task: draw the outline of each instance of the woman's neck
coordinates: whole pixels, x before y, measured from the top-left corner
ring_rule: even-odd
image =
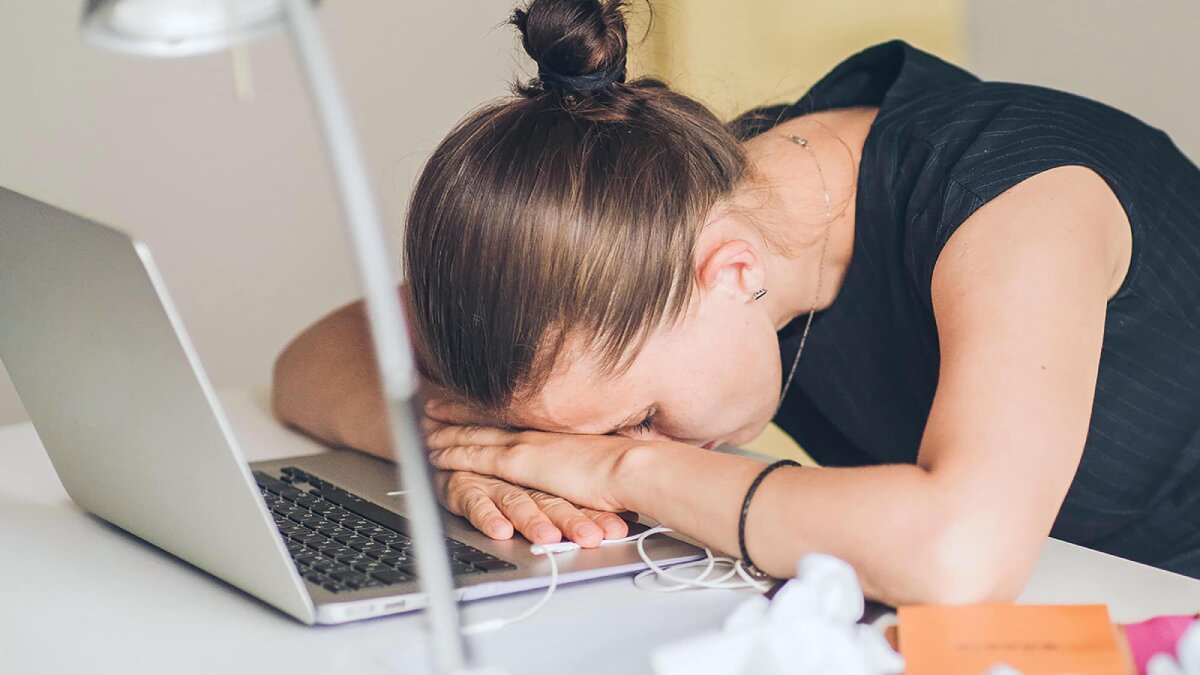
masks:
[[[766,198],[760,201],[753,216],[764,228],[768,288],[771,292],[763,299],[778,331],[798,316],[829,307],[838,295],[853,253],[858,173],[864,142],[878,109],[854,108],[819,112],[787,120],[745,143],[756,183],[766,188]]]

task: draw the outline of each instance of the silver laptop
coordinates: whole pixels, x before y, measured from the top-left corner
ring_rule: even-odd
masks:
[[[122,233],[0,187],[0,356],[66,491],[79,506],[307,623],[332,624],[418,609],[426,602],[416,579],[403,502],[386,494],[399,489],[393,464],[349,450],[247,464],[146,246]],[[447,548],[460,600],[487,597],[547,586],[550,563],[530,553],[527,539],[494,541],[477,532],[465,519],[446,513]],[[561,583],[635,572],[645,567],[633,544],[578,551],[558,556]],[[649,557],[667,564],[700,558],[700,549],[669,537],[655,536],[646,541]]]

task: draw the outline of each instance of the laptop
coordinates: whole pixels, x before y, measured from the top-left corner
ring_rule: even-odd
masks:
[[[350,450],[247,464],[147,247],[125,234],[0,187],[0,356],[65,489],[79,506],[308,624],[334,624],[419,609],[427,602],[416,577],[415,557],[403,500],[387,494],[400,489],[394,464]],[[525,538],[497,542],[476,531],[465,519],[446,512],[444,519],[448,554],[459,600],[496,596],[548,586],[551,567],[545,556],[533,555]],[[632,543],[558,555],[559,584],[632,573],[646,567]],[[645,540],[648,557],[665,565],[699,559],[701,549],[660,534]]]

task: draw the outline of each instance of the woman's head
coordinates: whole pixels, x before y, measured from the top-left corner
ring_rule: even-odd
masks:
[[[656,407],[662,425],[672,413],[680,420],[660,433],[704,443],[744,427],[748,410],[728,398],[753,396],[758,427],[770,418],[771,388],[762,378],[779,378],[778,353],[770,323],[741,308],[755,279],[738,261],[740,248],[723,237],[703,237],[705,226],[720,216],[734,223],[736,196],[750,169],[738,139],[704,106],[649,77],[622,83],[627,41],[620,1],[536,0],[512,17],[542,76],[516,89],[517,96],[479,109],[460,122],[434,152],[415,187],[407,221],[405,262],[416,326],[430,378],[519,425],[604,433],[636,406]],[[583,92],[564,88],[564,80],[601,72],[619,76],[615,83]],[[754,373],[730,351],[731,344],[754,350]],[[702,309],[695,296],[722,288],[728,297]],[[734,409],[727,420],[713,420],[717,404]],[[753,327],[755,339],[738,332]]]

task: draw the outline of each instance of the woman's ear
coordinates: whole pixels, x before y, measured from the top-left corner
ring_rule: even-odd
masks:
[[[725,291],[735,298],[744,298],[748,301],[752,300],[755,292],[765,287],[766,276],[763,261],[754,245],[744,239],[735,239],[722,242],[701,250],[697,260],[697,279],[700,289],[704,292]]]

